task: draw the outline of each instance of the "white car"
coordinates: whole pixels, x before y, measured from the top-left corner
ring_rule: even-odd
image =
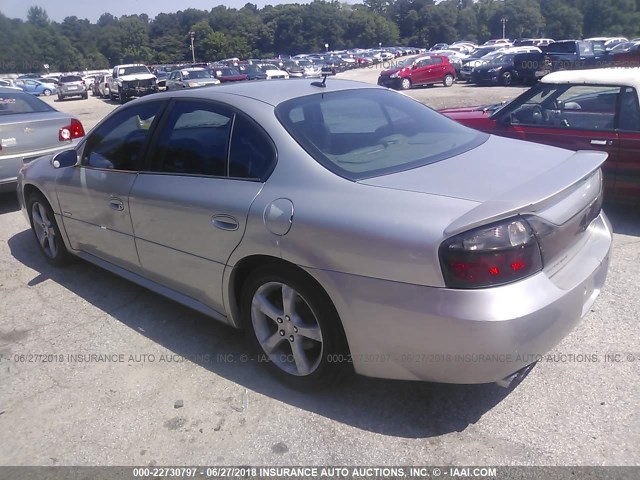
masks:
[[[267,75],[267,80],[276,79],[289,79],[289,75],[286,71],[282,70],[275,65],[270,63],[257,64],[257,65],[263,73]]]

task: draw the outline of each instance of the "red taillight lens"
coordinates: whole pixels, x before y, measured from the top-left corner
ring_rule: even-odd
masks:
[[[542,270],[542,260],[539,244],[529,224],[523,219],[516,218],[460,234],[445,241],[440,248],[440,260],[444,278],[448,288],[479,288],[506,284],[527,277]]]
[[[80,121],[76,119],[72,119],[70,125],[60,128],[59,133],[59,142],[68,141],[85,136],[85,132],[83,127]]]

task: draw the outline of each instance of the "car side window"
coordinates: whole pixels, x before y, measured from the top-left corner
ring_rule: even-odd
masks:
[[[236,115],[232,132],[229,156],[229,176],[239,178],[263,179],[272,169],[276,159],[276,153],[272,142],[261,129],[244,117],[240,115]]]
[[[227,147],[231,125],[232,114],[230,110],[220,105],[189,101],[178,101],[173,107],[159,136],[152,161],[152,171],[180,174],[193,175],[226,176]]]
[[[640,107],[637,94],[634,88],[628,87],[623,87],[620,96],[618,119],[618,129],[625,131],[640,132]]]
[[[99,126],[88,138],[82,156],[82,165],[98,168],[132,171],[139,171],[141,160],[140,155],[143,147],[148,138],[151,126],[162,106],[162,102],[152,102],[130,107],[116,113]]]
[[[556,86],[544,89],[511,112],[511,121],[512,125],[534,126],[581,130],[612,131],[614,126],[616,106],[620,88],[616,87],[599,85],[575,85],[571,86]]]
[[[441,58],[433,58],[432,60],[432,64],[434,65],[438,65],[443,63],[443,59]]]

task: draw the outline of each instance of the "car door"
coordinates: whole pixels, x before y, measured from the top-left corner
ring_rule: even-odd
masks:
[[[555,85],[551,84],[541,87],[536,95],[523,103],[514,105],[500,113],[498,120],[498,130],[492,133],[573,150],[594,150],[606,152],[609,156],[602,168],[606,188],[610,190],[615,185],[615,165],[618,160],[619,146],[618,133],[615,128],[615,111],[620,88],[604,85]]]
[[[431,58],[423,58],[417,61],[415,67],[411,73],[411,79],[413,85],[422,85],[428,83],[429,68],[431,64]]]
[[[616,162],[612,165],[615,170],[615,184],[609,196],[619,201],[630,202],[640,205],[640,106],[637,93],[633,87],[623,87],[620,97],[617,124],[619,139],[619,151]]]
[[[155,139],[148,167],[138,177],[131,192],[130,205],[137,248],[145,275],[158,283],[197,300],[222,313],[225,311],[222,296],[222,282],[225,265],[244,234],[249,208],[263,186],[261,179],[275,160],[275,149],[264,133],[248,119],[236,113],[228,106],[199,99],[185,99],[175,101]]]
[[[27,92],[33,94],[35,94],[37,85],[33,80],[24,80],[23,85],[23,89]]]
[[[80,162],[75,168],[61,169],[56,186],[64,226],[72,248],[95,256],[132,271],[139,270],[139,262],[134,240],[129,208],[129,192],[137,176],[149,134],[164,105],[164,100],[131,105],[117,111],[94,129],[79,148]]]
[[[431,57],[431,64],[427,70],[427,82],[431,84],[438,83],[442,82],[444,78],[445,72],[445,66],[443,58],[439,57]]]

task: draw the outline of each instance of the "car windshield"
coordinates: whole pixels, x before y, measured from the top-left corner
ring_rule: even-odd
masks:
[[[240,75],[240,72],[238,70],[231,68],[222,68],[220,69],[222,77],[223,76],[235,76]]]
[[[143,74],[149,74],[149,71],[146,66],[133,66],[129,67],[120,68],[118,74],[120,75]]]
[[[61,83],[74,82],[82,81],[82,78],[79,76],[62,76],[60,80]]]
[[[408,67],[412,66],[418,57],[410,57],[402,61],[400,65],[403,67]]]
[[[316,160],[334,173],[353,181],[411,169],[447,159],[476,147],[488,139],[486,134],[473,130],[445,117],[422,104],[402,94],[384,89],[363,88],[361,89],[324,93],[295,98],[282,103],[275,109],[278,119],[297,142]]]
[[[468,58],[470,58],[475,59],[480,58],[494,51],[496,51],[492,48],[480,48],[476,49],[470,54]]]
[[[272,64],[262,64],[264,65],[260,65],[260,69],[264,72],[268,71],[269,70],[278,70],[280,69],[276,66]]]
[[[203,71],[183,71],[182,73],[184,78],[187,79],[202,79],[211,78],[211,77],[206,71],[202,70]]]
[[[29,113],[51,112],[56,111],[52,107],[32,95],[20,92],[11,93],[5,92],[0,92],[0,115],[22,114]]]
[[[491,59],[491,63],[496,64],[508,64],[513,62],[515,54],[501,54]]]
[[[313,62],[306,60],[299,60],[298,63],[299,66],[304,67],[314,66]]]

